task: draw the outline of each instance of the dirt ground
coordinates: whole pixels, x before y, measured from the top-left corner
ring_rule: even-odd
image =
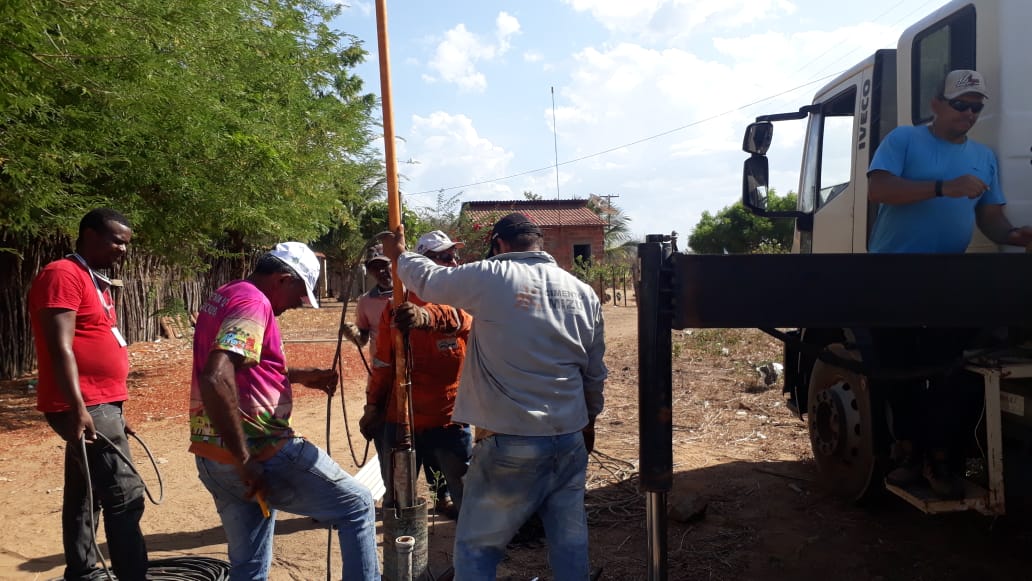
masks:
[[[787,410],[779,388],[764,387],[754,367],[780,357],[780,344],[753,330],[699,330],[674,333],[674,439],[675,485],[669,504],[705,506],[705,512],[686,522],[670,521],[667,541],[670,580],[890,580],[1031,579],[1027,555],[1032,538],[1024,518],[990,519],[972,514],[929,517],[890,497],[859,509],[823,493],[818,486],[804,423]],[[131,346],[129,419],[156,456],[164,483],[165,501],[159,506],[148,505],[142,524],[152,557],[198,555],[225,559],[226,543],[210,497],[197,480],[192,457],[186,450],[190,348],[187,337]],[[608,383],[606,410],[597,421],[597,451],[589,464],[588,503],[592,564],[603,567],[603,579],[626,580],[646,579],[647,561],[644,498],[638,493],[637,312],[634,307],[606,306]],[[61,574],[60,515],[63,443],[50,431],[34,408],[31,377],[0,383],[0,425],[5,437],[0,449],[0,513],[10,529],[0,537],[0,579],[53,579]],[[306,518],[279,514],[272,580],[312,580],[326,578],[326,529]],[[291,365],[328,367],[333,362],[341,305],[329,302],[322,310],[290,311],[281,318]],[[543,546],[512,547],[498,577],[512,580],[551,579]],[[300,431],[325,448],[327,398],[300,387],[294,420]],[[364,371],[355,348],[342,349],[345,403],[354,430],[364,397]],[[429,526],[429,551],[432,573],[441,574],[450,560],[453,523],[438,517]],[[339,396],[332,399],[332,455],[349,472],[357,471],[346,442]],[[153,490],[157,480],[141,448],[133,447],[138,466]],[[364,445],[356,431],[354,441],[360,459]]]

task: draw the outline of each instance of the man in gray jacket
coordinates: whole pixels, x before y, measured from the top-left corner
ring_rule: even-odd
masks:
[[[456,532],[454,564],[456,581],[493,580],[510,538],[535,511],[544,522],[553,577],[564,580],[589,579],[588,537],[584,500],[587,457],[594,440],[593,422],[603,407],[603,386],[607,373],[603,360],[605,344],[600,302],[592,289],[558,266],[553,258],[542,250],[542,230],[522,214],[513,213],[496,222],[491,235],[491,252],[488,259],[447,269],[418,254],[405,252],[404,228],[384,237],[384,253],[396,262],[400,281],[423,299],[464,309],[473,315],[474,321],[452,420],[477,426],[473,456],[465,480],[465,490]]]

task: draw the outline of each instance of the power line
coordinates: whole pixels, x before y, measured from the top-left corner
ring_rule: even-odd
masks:
[[[711,116],[656,134],[637,140],[559,163],[556,143],[555,150],[556,161],[553,165],[527,170],[495,178],[458,185],[431,189],[407,194],[415,196],[460,189],[505,181],[515,178],[555,169],[558,190],[558,168],[603,155],[672,134],[723,117],[837,76],[845,71],[845,69],[815,79],[793,88]],[[921,4],[903,15],[891,26],[896,26],[916,12],[934,2],[943,2],[943,0],[926,0]],[[901,0],[875,17],[874,21],[879,20],[903,5],[906,0]],[[807,63],[800,70],[828,55],[835,46],[830,48]],[[858,50],[858,48],[836,58],[828,67],[835,64]],[[554,87],[552,91],[553,107],[553,131],[555,130],[554,119]]]
[[[409,195],[417,195],[454,190],[489,184],[550,170],[558,170],[558,167],[572,164],[603,155],[665,136],[712,121],[809,86],[839,75],[844,71],[839,71],[807,82],[792,88],[722,112],[689,123],[663,132],[596,152],[547,166],[515,173],[500,177],[460,185],[430,189],[408,194]]]

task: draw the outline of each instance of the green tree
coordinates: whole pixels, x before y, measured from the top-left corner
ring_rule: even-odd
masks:
[[[183,264],[202,264],[206,255],[289,239],[313,240],[337,226],[355,221],[354,210],[377,191],[374,175],[383,168],[370,144],[377,135],[374,114],[377,102],[351,70],[367,55],[357,39],[327,26],[340,6],[315,0],[258,3],[247,0],[68,0],[60,2],[8,0],[0,13],[0,231],[23,238],[73,233],[78,220],[88,208],[109,204],[133,219],[137,245]]]
[[[789,219],[768,219],[753,215],[740,201],[722,209],[714,215],[704,212],[688,239],[688,244],[694,252],[704,254],[774,252],[790,252],[794,231],[794,222]],[[796,206],[796,195],[793,191],[781,198],[772,190],[768,199],[768,207],[773,210],[794,210]]]
[[[461,199],[463,192],[461,191],[451,195],[446,195],[443,190],[437,193],[433,206],[418,209],[418,215],[430,230],[440,230],[451,235],[458,225],[461,208]]]

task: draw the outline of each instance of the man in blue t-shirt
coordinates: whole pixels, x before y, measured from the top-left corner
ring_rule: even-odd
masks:
[[[1032,241],[1032,227],[1013,228],[1002,209],[1006,201],[1000,188],[996,156],[988,147],[968,138],[967,133],[973,127],[989,96],[984,79],[977,71],[957,70],[948,74],[941,92],[930,102],[934,118],[928,126],[901,126],[889,133],[876,151],[868,173],[870,202],[881,204],[871,237],[868,251],[879,253],[960,253],[966,250],[976,223],[985,235],[996,244],[1024,246]]]
[[[1005,199],[1000,187],[997,160],[993,150],[967,137],[990,95],[982,74],[972,70],[955,70],[946,75],[941,91],[930,101],[934,119],[928,126],[901,126],[889,133],[877,149],[868,172],[870,202],[880,204],[869,245],[871,253],[963,253],[969,246],[975,224],[995,244],[1024,246],[1032,242],[1032,226],[1013,227],[1004,212]],[[963,497],[963,484],[950,468],[949,436],[959,417],[956,394],[946,394],[957,378],[931,378],[916,385],[891,385],[888,395],[892,405],[894,433],[901,462],[887,477],[889,483],[906,486],[926,478],[934,492],[945,498]],[[889,368],[916,364],[946,367],[957,360],[974,335],[972,329],[872,329],[882,364]]]

